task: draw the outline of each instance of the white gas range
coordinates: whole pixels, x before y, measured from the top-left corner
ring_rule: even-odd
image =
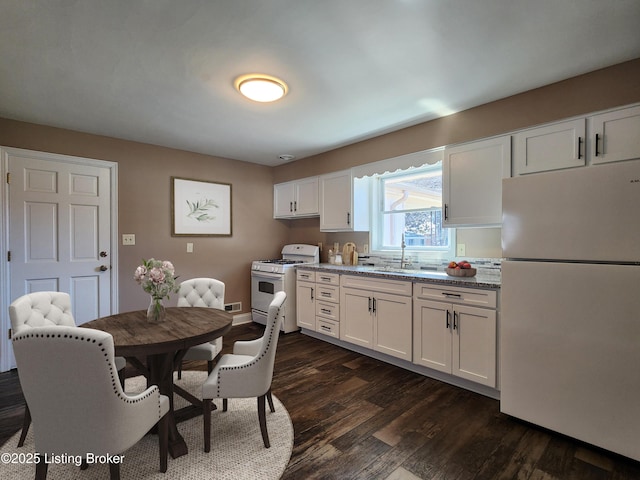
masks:
[[[314,245],[298,244],[284,245],[282,252],[282,259],[258,260],[252,262],[251,279],[251,297],[252,321],[265,325],[267,317],[269,305],[273,299],[274,294],[279,291],[285,291],[287,298],[283,307],[283,315],[284,319],[281,330],[287,333],[299,330],[296,320],[296,283],[295,266],[304,263],[319,263],[319,247]]]

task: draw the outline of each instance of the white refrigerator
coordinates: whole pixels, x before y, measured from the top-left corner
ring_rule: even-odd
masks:
[[[640,160],[509,178],[503,181],[502,271],[500,345],[501,412],[640,461]]]

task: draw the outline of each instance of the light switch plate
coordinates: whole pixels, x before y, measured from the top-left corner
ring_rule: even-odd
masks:
[[[466,245],[464,244],[457,244],[456,255],[459,256],[465,256],[466,254]]]
[[[135,234],[123,234],[122,237],[122,245],[135,245]]]
[[[186,252],[189,253],[193,253],[194,249],[194,244],[190,242],[189,241],[186,245]]]

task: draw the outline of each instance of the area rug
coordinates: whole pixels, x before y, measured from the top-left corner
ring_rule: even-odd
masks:
[[[213,400],[219,408],[212,413],[211,453],[204,453],[202,416],[179,423],[178,428],[187,444],[190,453],[176,459],[168,457],[168,471],[163,475],[159,470],[158,441],[156,435],[147,435],[137,444],[125,452],[121,470],[121,480],[165,480],[169,479],[192,480],[220,479],[239,480],[268,480],[280,478],[290,459],[294,437],[293,428],[288,412],[274,394],[275,413],[271,413],[267,407],[267,424],[271,445],[269,449],[265,448],[262,441],[257,414],[257,399],[229,399],[227,412],[222,412],[221,401]],[[32,480],[35,474],[35,465],[19,462],[34,452],[33,433],[33,424],[23,447],[17,448],[20,431],[0,448],[0,478],[16,480]],[[49,464],[47,480],[109,480],[109,465],[94,464],[84,471],[72,464]],[[200,387],[206,377],[206,372],[184,371],[181,379],[174,382],[200,399]],[[126,380],[125,388],[126,392],[138,392],[145,389],[144,377],[136,377]],[[187,405],[184,400],[176,394],[175,409]]]

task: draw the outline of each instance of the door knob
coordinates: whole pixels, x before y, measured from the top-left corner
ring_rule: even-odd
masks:
[[[106,255],[108,255],[106,251],[101,251],[99,254],[99,256],[103,258],[106,257],[108,256]]]
[[[101,265],[99,268],[99,270],[103,272],[108,270],[109,268],[109,267],[105,265]]]

